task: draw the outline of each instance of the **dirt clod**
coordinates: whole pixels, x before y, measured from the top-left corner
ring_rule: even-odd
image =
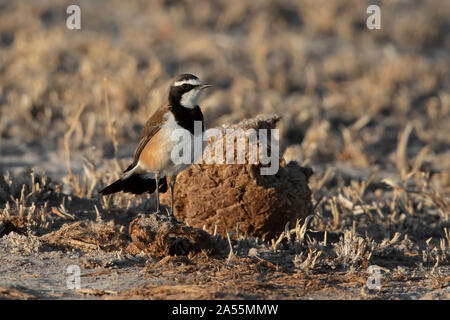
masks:
[[[12,232],[14,232],[20,234],[25,234],[27,229],[26,226],[26,222],[23,218],[16,216],[14,216],[4,221],[0,221],[0,237],[2,237]]]
[[[132,221],[129,228],[129,233],[133,241],[128,247],[126,251],[131,254],[136,254],[142,251],[156,257],[161,258],[170,255],[179,255],[186,256],[191,253],[195,254],[204,251],[213,254],[218,252],[218,241],[205,231],[184,225],[164,215],[153,214],[147,217],[139,217]]]
[[[249,164],[248,144],[247,140],[245,164],[210,164],[194,165],[178,175],[175,190],[175,213],[177,217],[189,225],[199,228],[205,227],[208,231],[213,232],[217,225],[217,231],[223,235],[232,230],[239,224],[239,230],[251,236],[266,238],[276,237],[284,230],[287,223],[294,227],[297,219],[302,219],[312,213],[311,200],[311,192],[308,186],[308,180],[312,173],[312,169],[300,167],[295,161],[286,165],[277,158],[280,163],[278,172],[273,175],[261,175],[261,163]],[[262,115],[251,119],[245,120],[236,125],[223,127],[237,129],[273,129],[279,117],[275,115]],[[204,153],[208,155],[208,150],[219,150],[214,145],[222,141],[210,141]],[[164,203],[169,203],[171,197],[167,194],[163,198]],[[223,146],[227,143],[227,137],[223,137]]]

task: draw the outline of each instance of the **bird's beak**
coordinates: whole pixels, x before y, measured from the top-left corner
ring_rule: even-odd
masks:
[[[212,87],[212,85],[206,84],[199,86],[199,89],[202,90],[207,88]]]

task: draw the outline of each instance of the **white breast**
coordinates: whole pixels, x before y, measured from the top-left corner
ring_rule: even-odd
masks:
[[[190,132],[179,125],[171,112],[166,112],[163,116],[164,123],[159,131],[148,144],[154,143],[152,147],[158,150],[153,149],[152,153],[149,157],[150,161],[139,161],[135,168],[134,168],[123,177],[124,178],[134,173],[139,173],[143,178],[154,179],[156,170],[160,177],[169,176],[174,176],[194,163],[194,157],[201,159],[202,150],[204,149],[204,142],[202,147],[197,147],[200,151],[195,154],[194,141],[202,143],[201,132],[199,139],[194,139],[194,137]],[[187,155],[183,157],[177,157],[183,161],[178,161],[172,157],[180,150],[186,151]],[[142,152],[146,152],[145,147]]]
[[[187,168],[193,161],[193,157],[194,155],[192,147],[193,147],[193,136],[189,130],[185,129],[178,124],[175,119],[173,114],[171,112],[167,112],[163,117],[166,121],[161,128],[163,136],[168,140],[164,147],[165,149],[164,151],[167,155],[167,160],[166,164],[159,174],[162,176],[170,176],[175,175],[181,171]],[[191,158],[190,163],[175,164],[171,156],[172,151],[175,147],[179,148],[183,148],[185,150],[191,148]],[[174,140],[174,133],[177,129],[177,131],[180,134],[184,137],[177,140]]]

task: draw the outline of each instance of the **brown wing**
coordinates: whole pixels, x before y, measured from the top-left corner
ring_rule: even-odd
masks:
[[[168,104],[165,104],[156,110],[154,114],[150,117],[145,126],[141,135],[141,137],[137,147],[135,151],[133,162],[124,172],[124,173],[130,170],[135,167],[139,160],[140,155],[142,151],[146,145],[150,140],[160,129],[163,123],[163,116],[168,110]]]

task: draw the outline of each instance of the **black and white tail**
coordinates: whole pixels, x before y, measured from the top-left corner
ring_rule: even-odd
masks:
[[[146,179],[137,174],[132,174],[125,178],[119,179],[106,187],[100,191],[101,194],[106,195],[122,191],[131,193],[136,194],[141,194],[145,192],[152,193],[156,191],[156,179]],[[159,179],[159,192],[165,193],[168,188],[166,177],[164,177]]]

